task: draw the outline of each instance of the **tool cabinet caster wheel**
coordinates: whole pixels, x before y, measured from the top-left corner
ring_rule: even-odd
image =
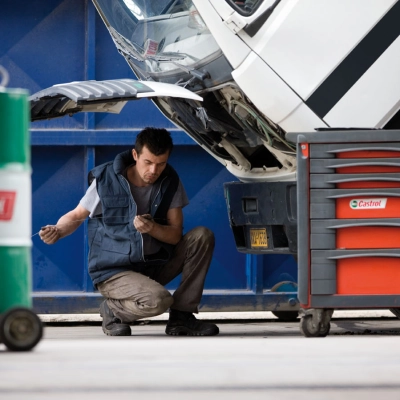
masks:
[[[329,334],[331,326],[330,323],[327,323],[324,327],[320,327],[320,329],[318,337],[325,337]]]
[[[313,318],[312,319],[312,315],[306,315],[301,318],[300,323],[300,330],[302,334],[306,337],[325,337],[329,334],[330,328],[330,323],[322,324],[318,322]]]
[[[0,316],[0,342],[4,343],[9,350],[16,351],[29,351],[39,342],[42,336],[43,332],[42,322],[36,314],[29,309],[20,307],[22,308],[14,308]]]

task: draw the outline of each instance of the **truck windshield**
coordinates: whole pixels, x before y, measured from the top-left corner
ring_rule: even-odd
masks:
[[[134,64],[135,68],[139,68],[144,75],[153,75],[169,73],[179,69],[196,68],[203,63],[219,55],[220,49],[193,4],[191,0],[160,0],[156,1],[140,0],[93,0],[95,5],[112,36],[118,50]]]

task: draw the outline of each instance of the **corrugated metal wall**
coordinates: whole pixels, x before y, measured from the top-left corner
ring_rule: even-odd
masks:
[[[170,160],[180,175],[192,203],[184,209],[185,230],[202,224],[213,230],[216,236],[216,250],[207,280],[201,307],[205,310],[258,310],[274,308],[282,298],[267,296],[269,288],[284,280],[297,281],[296,265],[290,256],[256,256],[237,253],[228,221],[222,183],[236,179],[185,134],[167,121],[149,100],[129,102],[119,115],[103,114],[85,114],[31,124],[33,204],[32,234],[37,233],[43,225],[54,224],[61,215],[75,207],[86,190],[87,173],[93,166],[112,159],[115,154],[132,146],[139,131],[146,126],[166,127],[172,131],[175,147]],[[10,75],[9,87],[23,87],[33,93],[58,83],[91,79],[134,78],[133,74],[117,51],[106,29],[91,3],[86,0],[2,0],[0,7],[0,64],[6,68]],[[48,246],[41,242],[37,234],[32,237],[33,283],[35,309],[40,313],[96,312],[100,297],[93,290],[87,271],[86,225],[82,225],[76,233],[52,246]],[[174,289],[179,282],[174,281],[167,288]]]

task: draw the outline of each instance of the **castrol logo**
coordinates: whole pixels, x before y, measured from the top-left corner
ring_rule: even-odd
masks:
[[[16,194],[16,192],[12,191],[0,191],[0,220],[7,221],[11,220],[13,215],[14,206]]]
[[[354,199],[350,200],[350,208],[359,210],[360,209],[382,209],[386,208],[387,198],[375,198],[373,199]]]

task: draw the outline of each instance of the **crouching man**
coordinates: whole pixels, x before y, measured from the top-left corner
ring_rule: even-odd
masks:
[[[89,237],[89,273],[94,285],[105,298],[100,307],[100,313],[103,319],[102,328],[105,334],[113,336],[131,336],[130,324],[139,319],[159,315],[170,309],[166,333],[172,335],[209,336],[219,334],[217,325],[196,319],[193,313],[197,313],[214,248],[214,234],[206,227],[198,227],[183,235],[183,208],[189,203],[183,186],[175,170],[167,163],[173,147],[172,139],[168,130],[155,128],[145,128],[137,137],[135,147],[118,155],[113,161],[97,166],[91,171],[92,183],[76,208],[61,217],[56,224],[43,227],[39,234],[44,243],[52,244],[72,233],[89,217],[88,227]],[[163,287],[181,273],[180,285],[173,295]]]

